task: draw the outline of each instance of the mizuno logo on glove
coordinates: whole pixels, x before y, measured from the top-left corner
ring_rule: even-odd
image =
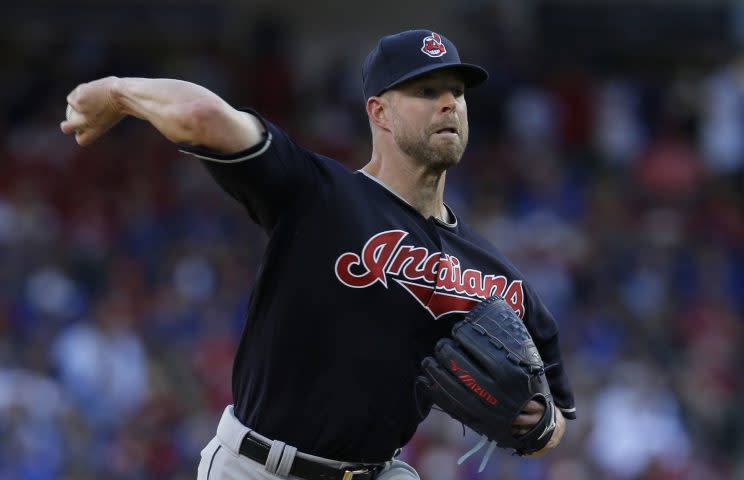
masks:
[[[458,379],[475,393],[491,405],[495,405],[498,403],[498,399],[486,390],[480,385],[477,382],[468,371],[460,368],[456,363],[454,359],[450,359],[450,365],[452,372],[465,372],[456,376]]]

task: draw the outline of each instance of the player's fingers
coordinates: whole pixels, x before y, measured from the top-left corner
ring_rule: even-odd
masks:
[[[68,134],[75,132],[77,133],[83,130],[87,129],[86,121],[84,116],[76,110],[69,104],[68,104],[66,108],[65,116],[66,120],[61,123],[61,127],[63,132]]]
[[[92,143],[93,139],[90,138],[90,136],[89,132],[82,131],[80,132],[76,132],[75,137],[77,143],[82,146],[85,146],[91,143]]]
[[[517,437],[527,434],[531,429],[532,428],[524,427],[512,427],[511,430],[512,435],[516,436]]]
[[[67,95],[66,100],[68,104],[73,106],[74,108],[77,101],[77,87],[76,89],[71,92],[71,93]]]
[[[511,427],[511,431],[512,435],[517,436],[525,435],[537,425],[541,419],[541,415],[535,413],[531,414],[525,414],[523,413],[516,417]]]
[[[541,415],[535,413],[530,414],[521,414],[517,416],[513,423],[514,426],[533,426],[537,424],[541,419]]]
[[[543,415],[545,408],[541,403],[531,400],[523,408],[521,413],[512,424],[516,426],[534,426],[539,422]]]
[[[82,146],[87,146],[94,142],[102,133],[96,131],[90,130],[80,130],[82,131],[77,131],[75,137],[78,144]]]
[[[66,120],[60,123],[60,127],[63,133],[67,134],[71,134],[75,132],[76,128],[74,124],[70,121]]]
[[[545,406],[541,403],[534,400],[530,400],[523,408],[521,412],[530,414],[535,413],[541,415],[545,411]]]
[[[521,426],[523,425],[514,425],[514,423],[511,427],[511,431],[512,435],[516,436],[520,436],[528,433],[533,427],[534,426],[527,425]]]
[[[75,110],[80,111],[82,110],[82,100],[81,89],[84,84],[80,84],[71,93],[67,95],[66,100],[68,104],[72,106]]]

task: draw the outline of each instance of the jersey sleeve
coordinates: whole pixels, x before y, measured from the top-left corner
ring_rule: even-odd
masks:
[[[208,171],[224,191],[246,207],[252,219],[266,230],[271,230],[282,214],[307,191],[317,177],[311,153],[295,144],[285,132],[251,109],[243,110],[257,117],[265,129],[264,137],[260,143],[248,149],[230,154],[223,154],[196,146],[179,145],[179,150],[202,160]]]
[[[557,325],[552,315],[543,304],[536,293],[529,285],[526,285],[528,304],[524,322],[538,349],[545,365],[547,377],[555,404],[562,412],[567,419],[576,419],[576,411],[573,392],[564,365],[559,345],[559,334]]]

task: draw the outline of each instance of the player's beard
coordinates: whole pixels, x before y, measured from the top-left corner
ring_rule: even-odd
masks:
[[[415,132],[404,122],[399,118],[394,117],[395,124],[393,131],[393,137],[400,150],[407,155],[433,170],[443,171],[455,165],[460,161],[468,142],[469,132],[467,121],[459,123],[459,134],[456,139],[448,139],[436,138],[436,131],[442,129],[439,125],[430,127],[423,131]]]

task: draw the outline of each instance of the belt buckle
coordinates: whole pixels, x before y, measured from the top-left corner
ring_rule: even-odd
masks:
[[[370,470],[366,468],[362,468],[364,469],[352,470],[348,470],[344,471],[344,476],[343,474],[342,480],[353,480],[354,476],[369,473]]]

